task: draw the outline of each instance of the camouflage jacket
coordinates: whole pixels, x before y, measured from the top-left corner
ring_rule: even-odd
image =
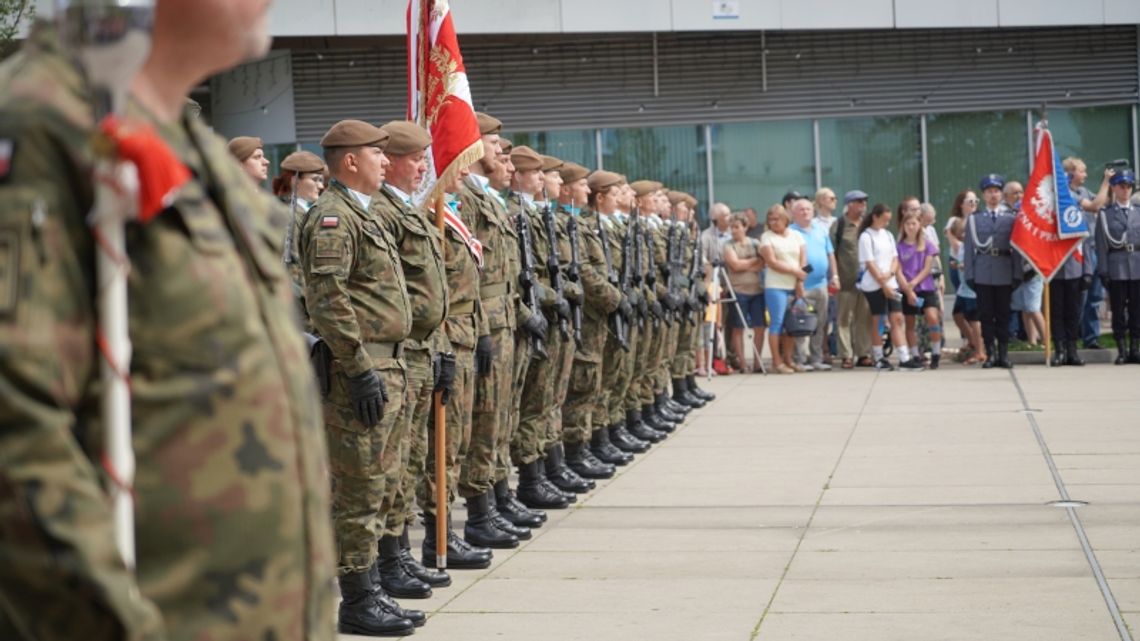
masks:
[[[306,277],[306,304],[315,330],[325,341],[347,376],[352,377],[375,368],[367,344],[400,342],[407,338],[412,326],[411,307],[397,250],[391,239],[357,199],[338,181],[334,180],[311,209],[302,233],[301,260]]]
[[[532,256],[534,262],[538,302],[542,310],[553,310],[557,299],[546,269],[546,261],[549,250],[549,245],[541,217],[532,204],[528,204],[515,193],[507,202],[508,220],[512,220],[513,216],[525,215],[530,229]],[[534,310],[530,309],[520,297],[518,306],[519,322],[524,322]]]
[[[602,242],[597,230],[599,218],[597,214],[585,209],[577,218],[580,241],[580,279],[585,298],[582,347],[576,354],[576,358],[592,362],[601,362],[604,349],[607,330],[607,316],[618,308],[622,298],[620,290],[609,282]],[[620,266],[615,265],[615,270]]]
[[[0,454],[0,594],[6,606],[0,616],[0,636],[6,638],[12,624],[34,639],[333,639],[333,554],[325,441],[305,345],[298,331],[289,278],[281,262],[282,236],[270,214],[278,204],[254,189],[219,137],[188,116],[176,123],[152,123],[194,177],[153,222],[127,224],[129,327],[134,350],[130,368],[133,443],[138,465],[135,480],[137,590],[113,547],[108,504],[100,484],[103,428],[100,410],[95,265],[97,246],[84,219],[92,206],[91,98],[49,29],[37,28],[21,53],[0,66],[0,139],[15,143],[0,183],[0,269],[5,275],[0,318]]]
[[[373,196],[369,212],[392,239],[399,254],[412,311],[412,328],[407,343],[409,347],[437,351],[446,351],[445,343],[441,344],[442,333],[435,333],[447,315],[448,291],[440,234],[428,220],[424,211],[405,202],[386,186]]]
[[[490,330],[479,299],[480,285],[479,266],[469,247],[459,234],[449,226],[444,227],[444,258],[448,288],[448,298],[449,312],[446,325],[446,335],[451,345],[474,350],[478,337],[489,334]]]
[[[483,309],[490,329],[515,328],[515,301],[517,297],[518,249],[515,227],[508,221],[506,212],[494,197],[481,188],[475,178],[471,177],[464,183],[459,195],[460,201],[460,216],[468,227],[482,243],[484,262],[479,278],[480,296]]]

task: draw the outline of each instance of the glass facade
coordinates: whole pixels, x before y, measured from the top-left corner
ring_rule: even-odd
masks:
[[[1061,158],[1076,156],[1085,161],[1089,171],[1087,187],[1095,192],[1099,188],[1105,164],[1120,159],[1126,159],[1131,165],[1133,157],[1131,126],[1131,109],[1126,106],[1105,106],[1076,109],[1066,109],[1050,108],[1048,112],[1048,122],[1057,152]]]
[[[811,120],[795,120],[747,123],[715,124],[711,126],[712,158],[715,198],[735,210],[753,207],[762,215],[770,205],[780,202],[790,188],[809,195],[814,193],[815,175],[813,129]]]
[[[574,162],[587,167],[593,167],[596,163],[596,140],[594,130],[556,130],[552,131],[524,132],[507,132],[502,135],[511,141],[515,146],[525,145],[541,153],[554,156],[564,161]]]
[[[869,194],[871,204],[884,203],[894,208],[904,196],[922,197],[922,154],[920,118],[903,116],[833,119],[819,120],[821,184],[833,189],[840,198],[848,190],[859,189]]]
[[[602,163],[605,169],[625,175],[630,181],[645,179],[661,181],[669,188],[693,194],[700,202],[699,208],[702,212],[707,208],[708,186],[703,126],[682,126],[673,127],[602,129]]]

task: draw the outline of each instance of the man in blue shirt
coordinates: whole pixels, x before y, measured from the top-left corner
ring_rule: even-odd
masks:
[[[829,295],[828,288],[829,284],[837,288],[839,284],[834,251],[828,227],[814,219],[814,208],[810,200],[801,197],[792,202],[790,211],[793,222],[791,228],[805,237],[808,275],[804,282],[804,297],[818,318],[818,328],[812,336],[800,339],[797,351],[803,357],[805,370],[826,371],[832,367],[822,361],[822,344],[827,331]]]

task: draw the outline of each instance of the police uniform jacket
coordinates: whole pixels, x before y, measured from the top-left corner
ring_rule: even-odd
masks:
[[[1003,286],[1012,285],[1014,280],[1021,280],[1021,262],[1018,255],[1012,249],[1011,238],[1015,217],[1006,207],[1000,205],[997,211],[981,210],[968,218],[963,261],[966,281],[972,281],[978,285]]]
[[[1140,206],[1132,205],[1124,207],[1114,203],[1101,210],[1098,216],[1096,237],[1097,269],[1098,276],[1112,280],[1140,280]]]

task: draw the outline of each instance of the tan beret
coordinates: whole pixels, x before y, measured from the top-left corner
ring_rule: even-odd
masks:
[[[231,154],[241,162],[246,161],[257,149],[263,149],[263,144],[260,138],[247,136],[238,136],[229,141],[227,147]]]
[[[375,146],[384,147],[390,137],[386,132],[366,122],[358,120],[342,120],[331,127],[321,139],[320,144],[324,149],[335,148]]]
[[[631,187],[634,189],[636,196],[641,197],[647,195],[662,189],[664,184],[656,181],[646,180],[640,180],[631,183]]]
[[[312,152],[304,151],[298,151],[288,155],[281,163],[281,168],[285,170],[289,170],[299,173],[309,173],[322,171],[325,168],[325,164],[321,158]]]
[[[517,171],[541,170],[543,166],[543,159],[539,154],[529,147],[520,145],[520,146],[514,147],[510,153],[510,159]]]
[[[506,154],[510,154],[513,148],[513,143],[508,139],[500,137],[500,145],[502,153]]]
[[[419,125],[413,122],[404,120],[395,120],[380,127],[390,135],[385,151],[389,155],[408,155],[425,150],[432,142],[429,132]]]
[[[542,166],[541,168],[543,172],[556,171],[565,165],[564,161],[555,157],[544,154],[540,156],[542,160]]]
[[[571,162],[567,162],[558,170],[565,184],[569,184],[588,177],[591,172],[586,168],[576,163]]]
[[[690,194],[684,194],[686,203],[691,209],[695,209],[700,202],[695,197]]]
[[[668,199],[671,204],[677,204],[681,202],[685,202],[687,195],[683,192],[670,190],[666,192],[666,194]]]
[[[497,134],[501,132],[502,126],[501,121],[483,112],[476,112],[476,117],[481,135]]]
[[[588,175],[588,185],[593,192],[600,192],[621,184],[626,180],[620,175],[616,173],[603,170],[598,170]]]

